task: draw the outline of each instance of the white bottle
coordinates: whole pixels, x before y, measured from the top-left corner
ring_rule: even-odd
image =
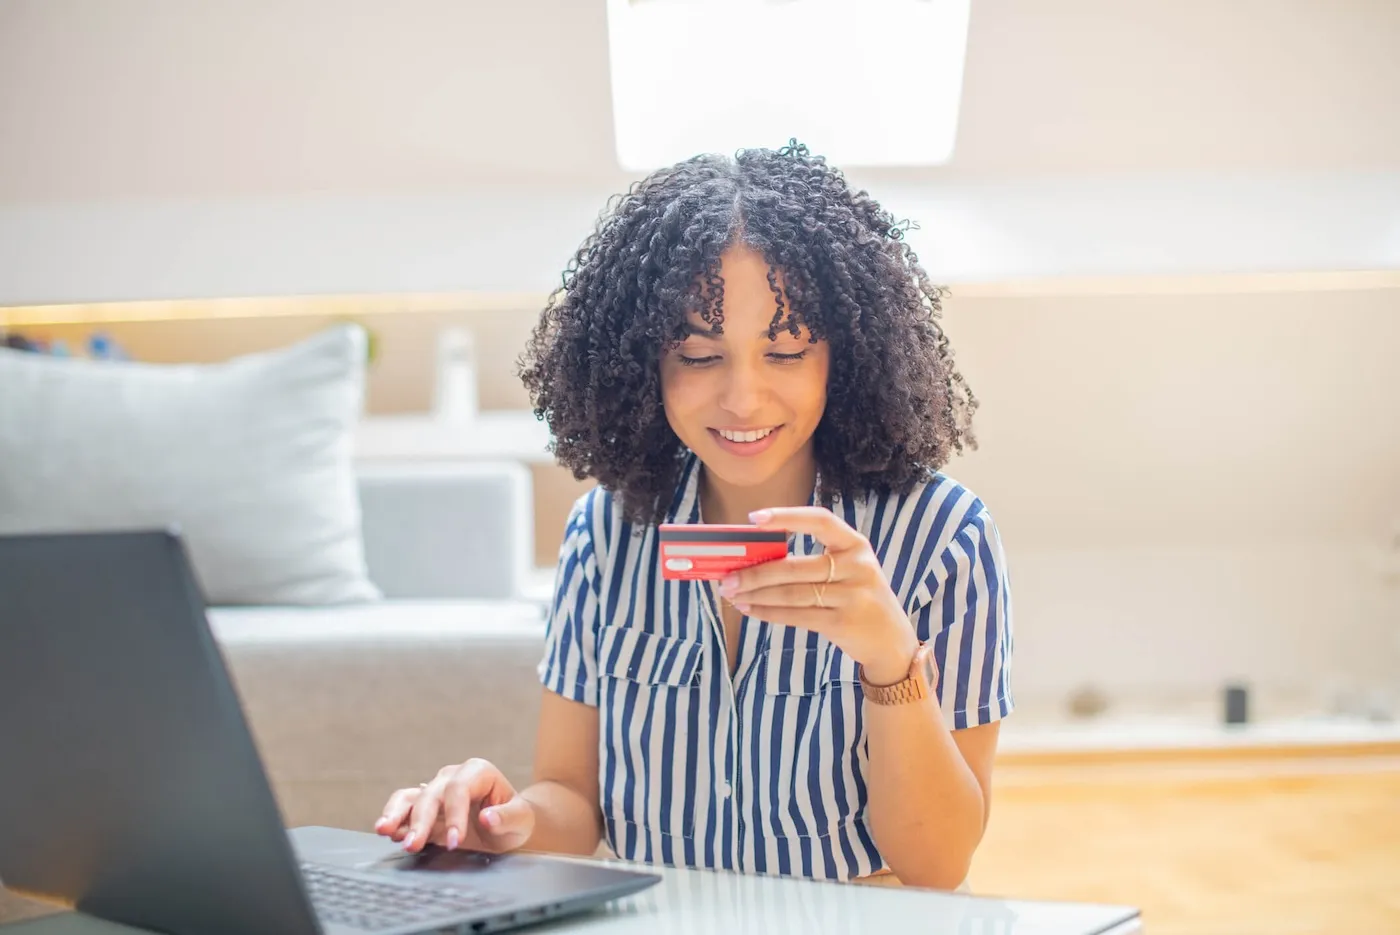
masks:
[[[436,418],[441,421],[459,424],[474,421],[478,412],[478,394],[475,338],[469,329],[458,327],[448,327],[439,332],[437,342],[436,381],[433,409]]]

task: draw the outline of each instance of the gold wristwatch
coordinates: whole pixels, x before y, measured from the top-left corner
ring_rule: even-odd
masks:
[[[908,675],[903,680],[887,686],[876,686],[866,680],[863,666],[860,671],[860,679],[865,699],[878,705],[896,705],[920,701],[931,694],[937,681],[932,648],[926,644],[921,644],[911,663]]]

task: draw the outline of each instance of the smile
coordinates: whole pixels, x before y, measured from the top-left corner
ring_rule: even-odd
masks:
[[[783,426],[779,425],[757,429],[708,429],[717,445],[729,454],[744,457],[755,457],[767,451],[776,441]]]
[[[760,440],[766,437],[776,430],[776,426],[762,429],[743,431],[720,429],[715,430],[725,439],[733,442],[752,443]]]

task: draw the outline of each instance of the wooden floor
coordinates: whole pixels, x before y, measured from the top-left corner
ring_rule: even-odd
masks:
[[[1290,935],[1294,933],[1400,933],[1400,756],[1391,755],[1169,759],[1155,762],[1004,764],[994,782],[992,821],[969,878],[975,893],[1051,899],[1079,899],[1141,906],[1147,935]]]
[[[991,824],[969,879],[978,894],[1123,903],[1143,908],[1146,935],[1286,935],[1311,932],[1362,935],[1400,933],[1400,751],[1373,755],[1219,756],[1109,757],[1093,763],[1080,756],[1003,760],[996,775]],[[42,911],[0,893],[0,922]]]

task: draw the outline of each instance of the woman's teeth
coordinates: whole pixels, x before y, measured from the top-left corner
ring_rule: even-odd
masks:
[[[769,428],[767,429],[744,432],[738,432],[726,430],[718,430],[720,435],[728,440],[736,442],[754,442],[763,438],[770,434],[775,429]]]

